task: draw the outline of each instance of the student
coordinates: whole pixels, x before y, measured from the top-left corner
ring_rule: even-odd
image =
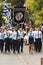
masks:
[[[7,51],[10,52],[10,48],[9,39],[9,32],[8,34],[9,27],[6,27],[4,33],[5,45],[5,54]]]
[[[24,33],[22,28],[20,28],[20,43],[21,51],[23,54],[23,45]]]
[[[17,50],[19,54],[20,52],[20,30],[18,28],[17,33]]]
[[[40,52],[42,47],[42,32],[41,32],[39,27],[38,26],[35,32],[35,38],[34,36],[35,40],[35,46],[36,48],[35,47],[36,51]]]
[[[9,43],[8,41],[9,45],[11,51],[12,49],[12,28],[11,26],[7,32],[9,33]]]
[[[34,44],[33,40],[34,42],[33,35],[33,30],[34,29],[30,28],[28,33],[29,45],[29,52],[32,53],[33,53],[33,42]]]
[[[12,39],[13,49],[13,53],[15,53],[17,44],[16,42],[17,38],[17,33],[15,29],[13,29],[12,35]]]
[[[3,35],[4,29],[2,27],[0,30],[0,48],[1,52],[3,52],[4,44],[4,33]]]
[[[36,26],[33,31],[33,35],[34,41],[34,50],[36,50],[36,46],[35,37],[35,31],[37,30]]]

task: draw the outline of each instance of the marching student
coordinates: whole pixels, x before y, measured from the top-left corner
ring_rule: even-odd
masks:
[[[34,36],[35,42],[35,47],[36,51],[40,52],[42,47],[42,32],[41,32],[39,27],[37,27],[35,33],[35,38]]]
[[[14,27],[13,29],[12,35],[12,39],[13,49],[13,53],[15,53],[17,44],[17,33]]]
[[[4,44],[4,33],[3,35],[4,29],[2,27],[0,30],[0,48],[1,52],[3,52]]]
[[[9,32],[8,34],[9,27],[6,27],[4,33],[5,45],[5,54],[7,51],[10,52],[10,48],[9,39]]]
[[[1,39],[1,27],[0,29],[0,41]],[[1,49],[1,42],[0,44],[0,51]]]
[[[33,29],[33,33],[34,43],[34,51],[36,49],[35,38],[35,32],[37,28],[36,27]]]
[[[33,53],[33,47],[34,41],[33,34],[33,30],[34,29],[30,28],[28,33],[29,45],[29,53]]]
[[[18,28],[17,33],[17,50],[19,54],[20,52],[20,30]]]
[[[9,35],[9,39],[8,37],[9,40],[8,42],[9,44],[10,50],[12,50],[12,27],[9,27],[9,30],[7,31]]]
[[[20,43],[21,51],[23,54],[23,45],[24,33],[22,28],[20,28]]]

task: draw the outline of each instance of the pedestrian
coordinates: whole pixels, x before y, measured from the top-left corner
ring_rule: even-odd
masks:
[[[12,27],[10,27],[8,31],[9,35],[9,43],[8,41],[9,45],[11,51],[12,49]]]
[[[33,35],[34,41],[34,51],[36,49],[36,45],[35,38],[35,31],[37,30],[36,26],[33,31]]]
[[[3,52],[4,46],[4,33],[3,35],[4,29],[2,27],[0,30],[0,48],[1,52]]]
[[[20,53],[20,30],[18,28],[17,33],[17,52]]]
[[[12,35],[12,39],[13,49],[13,53],[15,53],[17,44],[17,33],[14,27],[13,29]]]
[[[23,43],[24,37],[24,33],[22,28],[20,28],[20,44],[22,54],[23,52]]]
[[[35,38],[34,36],[35,42],[35,48],[36,52],[40,52],[42,47],[42,33],[39,27],[37,27],[35,31]]]
[[[29,45],[29,53],[33,53],[33,49],[34,41],[33,34],[33,30],[34,29],[30,28],[28,33]]]
[[[9,39],[9,35],[8,30],[9,32],[9,27],[6,27],[4,32],[5,44],[5,54],[7,51],[10,52],[10,48]]]

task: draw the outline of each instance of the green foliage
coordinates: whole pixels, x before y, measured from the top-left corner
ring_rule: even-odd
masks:
[[[14,0],[14,4],[17,6],[22,7],[24,5],[25,1],[26,0]]]
[[[3,5],[0,5],[0,13],[2,13]]]
[[[2,19],[3,21],[2,17],[3,7],[3,5],[0,5],[0,27],[2,24]]]
[[[36,20],[34,24],[36,25],[36,26],[41,24],[41,20]]]
[[[23,6],[25,2],[25,0],[7,0],[7,2],[11,2],[12,5],[15,6],[13,5],[19,6]]]
[[[38,25],[42,23],[43,21],[43,0],[26,0],[25,4],[27,9],[25,10],[28,11],[29,14],[28,19],[32,20],[32,23],[33,21],[35,25]]]
[[[10,3],[11,1],[12,0],[8,0],[6,1]]]
[[[31,20],[35,25],[39,25],[39,24],[43,23],[43,0],[7,0],[7,2],[11,2],[13,6],[20,6],[20,7],[24,5],[25,2],[26,8],[26,16],[25,16],[27,21]],[[1,12],[1,8],[0,10]]]

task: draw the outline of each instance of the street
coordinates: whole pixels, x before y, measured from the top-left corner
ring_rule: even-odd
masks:
[[[41,59],[43,56],[43,51],[42,49],[41,53],[38,53],[34,52],[33,54],[29,54],[28,50],[28,46],[25,46],[24,44],[24,52],[19,54],[16,52],[14,55],[12,52],[9,54],[1,53],[0,51],[0,65],[41,65]]]

